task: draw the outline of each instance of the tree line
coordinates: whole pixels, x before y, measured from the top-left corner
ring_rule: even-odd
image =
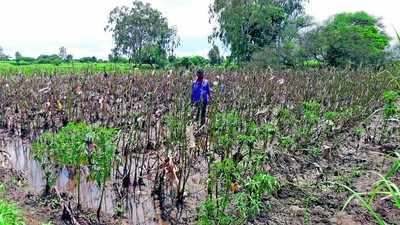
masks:
[[[64,47],[60,47],[59,52],[58,54],[54,54],[46,55],[42,54],[35,58],[34,57],[24,56],[18,51],[16,52],[13,61],[10,56],[6,55],[1,47],[0,48],[0,61],[11,61],[10,64],[20,65],[43,64],[51,64],[58,65],[62,63],[79,62],[85,63],[92,62],[103,62],[105,61],[101,59],[97,59],[95,56],[89,57],[83,57],[78,59],[74,59],[72,54],[67,54],[67,49]]]
[[[205,67],[213,65],[218,65],[224,68],[231,68],[236,66],[234,63],[228,60],[219,59],[218,63],[212,63],[212,61],[207,58],[200,56],[170,57],[164,61],[151,63],[151,62],[142,61],[130,60],[126,57],[122,56],[114,56],[110,54],[107,60],[99,59],[94,56],[90,57],[83,57],[75,60],[71,54],[66,54],[64,57],[61,50],[59,54],[41,55],[35,58],[31,57],[23,56],[20,52],[16,52],[13,60],[10,56],[6,55],[0,47],[0,62],[2,61],[12,65],[19,66],[29,65],[44,64],[49,64],[57,66],[62,64],[81,63],[113,63],[126,64],[130,63],[134,66],[138,68],[146,69],[175,68],[185,68],[187,69],[195,67]],[[67,50],[63,47],[59,49]]]
[[[211,37],[212,40],[221,40],[225,46],[230,47],[232,57],[241,62],[247,62],[254,66],[268,67],[295,67],[308,65],[343,67],[378,66],[392,59],[398,60],[399,47],[390,48],[390,38],[386,33],[380,19],[365,12],[345,12],[334,15],[322,24],[315,23],[310,16],[305,13],[305,0],[214,0],[210,8],[210,19],[217,24]]]

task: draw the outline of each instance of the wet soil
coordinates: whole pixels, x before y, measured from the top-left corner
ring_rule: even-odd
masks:
[[[41,225],[50,222],[55,225],[67,225],[72,224],[67,220],[63,220],[62,217],[63,213],[60,205],[60,201],[56,194],[53,191],[50,195],[44,196],[41,194],[36,194],[23,172],[13,169],[0,168],[0,183],[5,186],[5,191],[1,197],[10,202],[16,203],[21,210],[27,225]],[[76,221],[81,225],[86,225],[90,224],[97,225],[103,225],[108,224],[112,225],[123,224],[122,220],[117,220],[107,216],[102,217],[102,221],[97,221],[94,213],[89,210],[84,210],[84,209],[75,215]],[[65,192],[61,195],[65,198]]]
[[[399,147],[400,139],[399,130],[400,124],[395,121],[391,123],[392,134],[386,141],[380,141],[379,132],[382,125],[380,117],[376,115],[368,124],[365,134],[358,138],[351,132],[342,133],[333,139],[325,143],[324,151],[318,156],[310,154],[281,154],[265,167],[269,172],[281,181],[282,186],[279,192],[273,197],[264,199],[266,207],[259,216],[253,220],[250,224],[286,224],[290,225],[303,224],[336,224],[341,225],[376,224],[372,217],[356,200],[343,210],[343,205],[349,196],[348,192],[337,184],[344,184],[357,191],[364,192],[371,190],[373,185],[379,178],[378,174],[385,174],[395,159],[390,155]],[[179,207],[174,207],[173,196],[168,196],[170,192],[166,192],[161,201],[150,192],[154,183],[155,175],[151,173],[146,174],[142,186],[129,190],[122,201],[116,202],[117,196],[113,188],[113,182],[109,183],[104,205],[102,211],[105,216],[104,224],[192,224],[196,223],[197,208],[205,197],[206,165],[203,160],[197,159],[190,177],[184,204]],[[30,157],[29,143],[19,139],[5,138],[1,146],[9,155],[9,169],[0,169],[0,181],[6,184],[8,189],[7,198],[17,202],[23,209],[29,224],[39,224],[50,220],[57,224],[63,224],[59,207],[51,198],[46,200],[39,196],[43,188],[42,173],[35,161]],[[84,210],[82,224],[97,224],[93,214],[99,200],[100,191],[95,185],[83,179],[81,183],[81,193]],[[394,206],[389,199],[383,199],[375,204],[375,210],[380,213],[387,223],[396,225],[400,225],[400,210]],[[73,179],[67,168],[62,168],[59,173],[56,186],[62,193],[76,193],[76,179]],[[400,174],[395,174],[394,182],[400,185]],[[123,209],[122,216],[111,218],[116,215],[119,208]]]
[[[47,222],[52,221],[57,224],[59,219],[58,213],[58,209],[55,209],[50,206],[47,206],[40,201],[40,198],[34,195],[29,191],[23,174],[15,170],[11,169],[0,168],[0,183],[4,185],[5,191],[1,197],[8,201],[15,203],[22,209],[22,214],[26,220],[26,224],[33,225],[40,225]]]
[[[80,185],[80,192],[82,208],[82,216],[83,224],[127,224],[131,225],[140,224],[160,224],[164,225],[171,224],[186,224],[196,220],[196,208],[199,202],[203,201],[206,195],[205,185],[206,179],[206,174],[204,161],[197,159],[197,164],[193,166],[191,175],[189,178],[187,186],[188,191],[185,194],[185,201],[183,205],[177,205],[172,195],[175,187],[173,183],[163,194],[163,196],[155,196],[152,192],[156,174],[149,172],[144,176],[141,185],[131,186],[122,193],[118,181],[112,179],[107,185],[106,192],[101,210],[103,223],[97,223],[95,215],[101,196],[101,189],[94,183],[85,178],[85,169],[83,169]],[[16,176],[20,179],[24,186],[24,188],[19,189],[13,186],[14,189],[19,191],[20,198],[23,199],[27,197],[34,198],[37,204],[33,204],[36,208],[40,204],[52,204],[53,201],[58,201],[55,195],[50,198],[41,198],[45,185],[43,178],[43,172],[37,162],[32,158],[30,146],[29,142],[18,138],[11,138],[4,135],[0,140],[0,148],[5,153],[5,157],[3,168],[9,168],[7,175],[1,178],[0,182],[6,182]],[[69,168],[64,167],[59,169],[55,187],[62,193],[63,198],[67,199],[74,206],[77,201],[77,178]],[[61,218],[61,212],[56,210],[61,206],[57,205],[51,215],[55,218]],[[63,220],[55,224],[64,224]],[[151,157],[151,152],[148,157]]]
[[[266,211],[254,223],[261,224],[281,224],[296,225],[306,224],[359,225],[366,224],[370,225],[377,224],[367,210],[362,207],[358,200],[354,200],[348,207],[343,210],[343,205],[350,195],[345,189],[335,184],[339,183],[347,186],[358,192],[366,192],[371,190],[375,182],[380,179],[379,174],[386,174],[393,162],[394,158],[390,156],[400,146],[399,123],[395,122],[391,124],[393,132],[390,138],[383,143],[378,143],[381,124],[380,116],[374,116],[367,128],[367,133],[357,140],[351,133],[345,133],[338,137],[341,141],[336,147],[331,143],[327,143],[329,147],[324,151],[329,151],[329,155],[323,152],[321,156],[302,155],[301,157],[285,156],[281,157],[276,165],[270,169],[271,173],[286,181],[276,197],[267,201],[272,207]],[[400,225],[400,210],[388,199],[382,199],[375,204],[375,209],[383,218],[387,224]],[[400,172],[392,180],[400,186]],[[279,162],[287,162],[283,166]],[[395,146],[389,148],[386,146]]]

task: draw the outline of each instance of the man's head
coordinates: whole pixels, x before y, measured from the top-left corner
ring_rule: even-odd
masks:
[[[203,80],[204,76],[204,70],[200,69],[199,70],[198,69],[196,73],[197,75],[197,79],[199,80]]]

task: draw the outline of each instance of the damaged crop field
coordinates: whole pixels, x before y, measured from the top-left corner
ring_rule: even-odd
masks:
[[[212,91],[205,124],[201,125],[195,119],[190,97],[194,72],[160,71],[136,72],[132,74],[90,74],[15,76],[0,77],[0,224],[65,224],[80,225],[103,224],[239,224],[400,224],[400,139],[399,80],[389,71],[309,69],[305,71],[261,71],[243,70],[235,71],[211,69],[206,72]],[[15,222],[1,222],[11,215]]]

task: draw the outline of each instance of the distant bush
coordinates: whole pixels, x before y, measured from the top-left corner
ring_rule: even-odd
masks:
[[[10,61],[8,62],[12,65],[18,66],[31,65],[35,63],[31,61],[29,61],[19,60],[17,61]]]
[[[217,66],[217,68],[224,69],[239,69],[239,65],[237,61],[231,58],[227,57],[221,64]]]
[[[145,70],[150,70],[155,68],[150,64],[141,64],[139,67],[140,69]]]
[[[93,63],[98,62],[97,58],[93,56],[94,57],[85,57],[78,59],[79,62],[86,63],[92,62]]]
[[[36,60],[37,63],[40,64],[47,64],[60,65],[63,61],[58,55],[52,54],[54,55],[40,55]]]
[[[188,68],[193,67],[204,67],[210,64],[210,61],[207,59],[201,56],[194,56],[190,57],[183,57],[175,59],[175,61],[171,63],[174,65],[174,66],[179,68],[180,67]]]

